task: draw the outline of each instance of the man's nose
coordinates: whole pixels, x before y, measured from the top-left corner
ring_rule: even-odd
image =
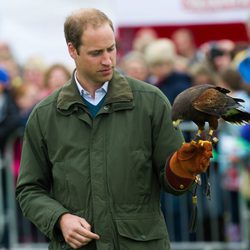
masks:
[[[111,65],[112,63],[111,57],[110,53],[106,52],[103,54],[102,60],[102,64],[105,65]]]

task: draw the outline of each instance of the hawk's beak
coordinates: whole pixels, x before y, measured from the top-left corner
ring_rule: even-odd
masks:
[[[178,119],[180,120],[173,121],[172,123],[175,128],[177,128],[179,124],[180,124],[182,120]]]

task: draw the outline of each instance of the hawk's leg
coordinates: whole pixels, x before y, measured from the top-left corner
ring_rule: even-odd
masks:
[[[214,116],[210,116],[210,117],[208,121],[209,125],[208,140],[212,142],[214,144],[216,144],[218,141],[218,139],[215,135],[214,137],[214,132],[215,132],[218,126],[218,117]]]
[[[215,135],[214,137],[214,132],[216,132],[212,129],[210,129],[208,133],[208,140],[215,144],[218,142],[218,139]]]

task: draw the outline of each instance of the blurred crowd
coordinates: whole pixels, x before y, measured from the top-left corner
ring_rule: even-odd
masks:
[[[0,41],[0,149],[2,154],[7,141],[14,131],[24,129],[25,125],[30,113],[35,105],[44,98],[60,87],[68,81],[71,75],[71,71],[62,63],[57,63],[50,65],[46,65],[43,58],[34,56],[35,57],[28,58],[24,65],[19,65],[14,56],[10,47],[7,43]]]
[[[142,29],[136,34],[131,51],[121,58],[119,64],[120,70],[126,74],[154,85],[161,89],[172,104],[177,95],[184,90],[189,87],[202,84],[210,84],[228,89],[231,96],[245,100],[242,108],[250,113],[250,19],[246,24],[246,29],[249,39],[249,41],[243,42],[235,42],[227,39],[223,39],[214,41],[208,41],[198,47],[195,43],[195,39],[191,30],[185,29],[179,29],[174,32],[170,38],[159,38],[153,29]],[[243,195],[248,202],[249,209],[250,205],[250,125],[239,126],[231,124],[221,121],[218,132],[219,141],[214,150],[214,164],[219,178],[218,180],[220,187],[228,192],[230,202],[223,207],[220,211],[215,212],[217,217],[222,218],[227,217],[227,225],[223,225],[221,229],[221,239],[231,241],[240,241],[240,226],[239,195]],[[212,200],[212,205],[217,206]],[[190,137],[185,139],[190,141]]]
[[[211,84],[229,89],[232,96],[245,99],[244,109],[250,112],[250,20],[246,23],[249,41],[241,42],[235,42],[226,39],[206,42],[198,47],[191,30],[185,29],[178,29],[168,38],[159,37],[153,29],[147,28],[140,29],[134,38],[132,49],[124,55],[118,57],[117,69],[125,74],[156,86],[162,90],[171,103],[180,92],[191,86],[202,84]],[[22,142],[22,137],[26,122],[35,104],[63,85],[70,79],[72,72],[62,61],[48,66],[41,57],[30,57],[22,66],[18,63],[9,45],[5,41],[0,41],[0,151],[3,156],[6,144],[13,135],[18,135],[14,145],[15,157],[14,161],[13,172],[16,178],[18,172]],[[250,199],[250,125],[238,126],[225,123],[221,123],[218,133],[219,140],[214,157],[223,180],[222,183],[223,187],[231,192],[233,198],[236,199],[240,191],[249,201]],[[240,231],[239,218],[232,215],[231,225],[228,229],[228,237],[237,238],[237,230]],[[232,208],[237,210],[237,206]]]

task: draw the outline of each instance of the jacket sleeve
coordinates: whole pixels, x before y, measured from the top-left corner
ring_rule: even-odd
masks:
[[[191,186],[192,188],[193,180],[187,178],[183,178],[174,174],[169,165],[169,160],[168,160],[165,167],[165,175],[166,181],[171,188],[173,192],[171,193],[178,194],[176,195],[183,193],[181,192],[188,190]]]
[[[47,148],[41,130],[39,118],[35,109],[29,119],[25,131],[22,153],[20,171],[17,183],[16,192],[16,196],[25,217],[26,217],[38,227],[48,238],[52,239],[56,237],[63,237],[60,233],[58,234],[58,230],[56,226],[59,217],[64,213],[69,211],[66,209],[51,196],[50,192],[52,184],[52,180],[51,165],[48,159]],[[57,233],[54,233],[56,229]]]
[[[184,140],[182,133],[179,128],[174,128],[172,124],[171,115],[171,106],[168,100],[163,93],[159,92],[155,95],[154,108],[155,112],[153,118],[153,162],[159,177],[160,184],[165,191],[177,195],[179,195],[185,192],[192,185],[192,181],[187,179],[178,177],[170,170],[168,162],[173,153],[180,148]]]

